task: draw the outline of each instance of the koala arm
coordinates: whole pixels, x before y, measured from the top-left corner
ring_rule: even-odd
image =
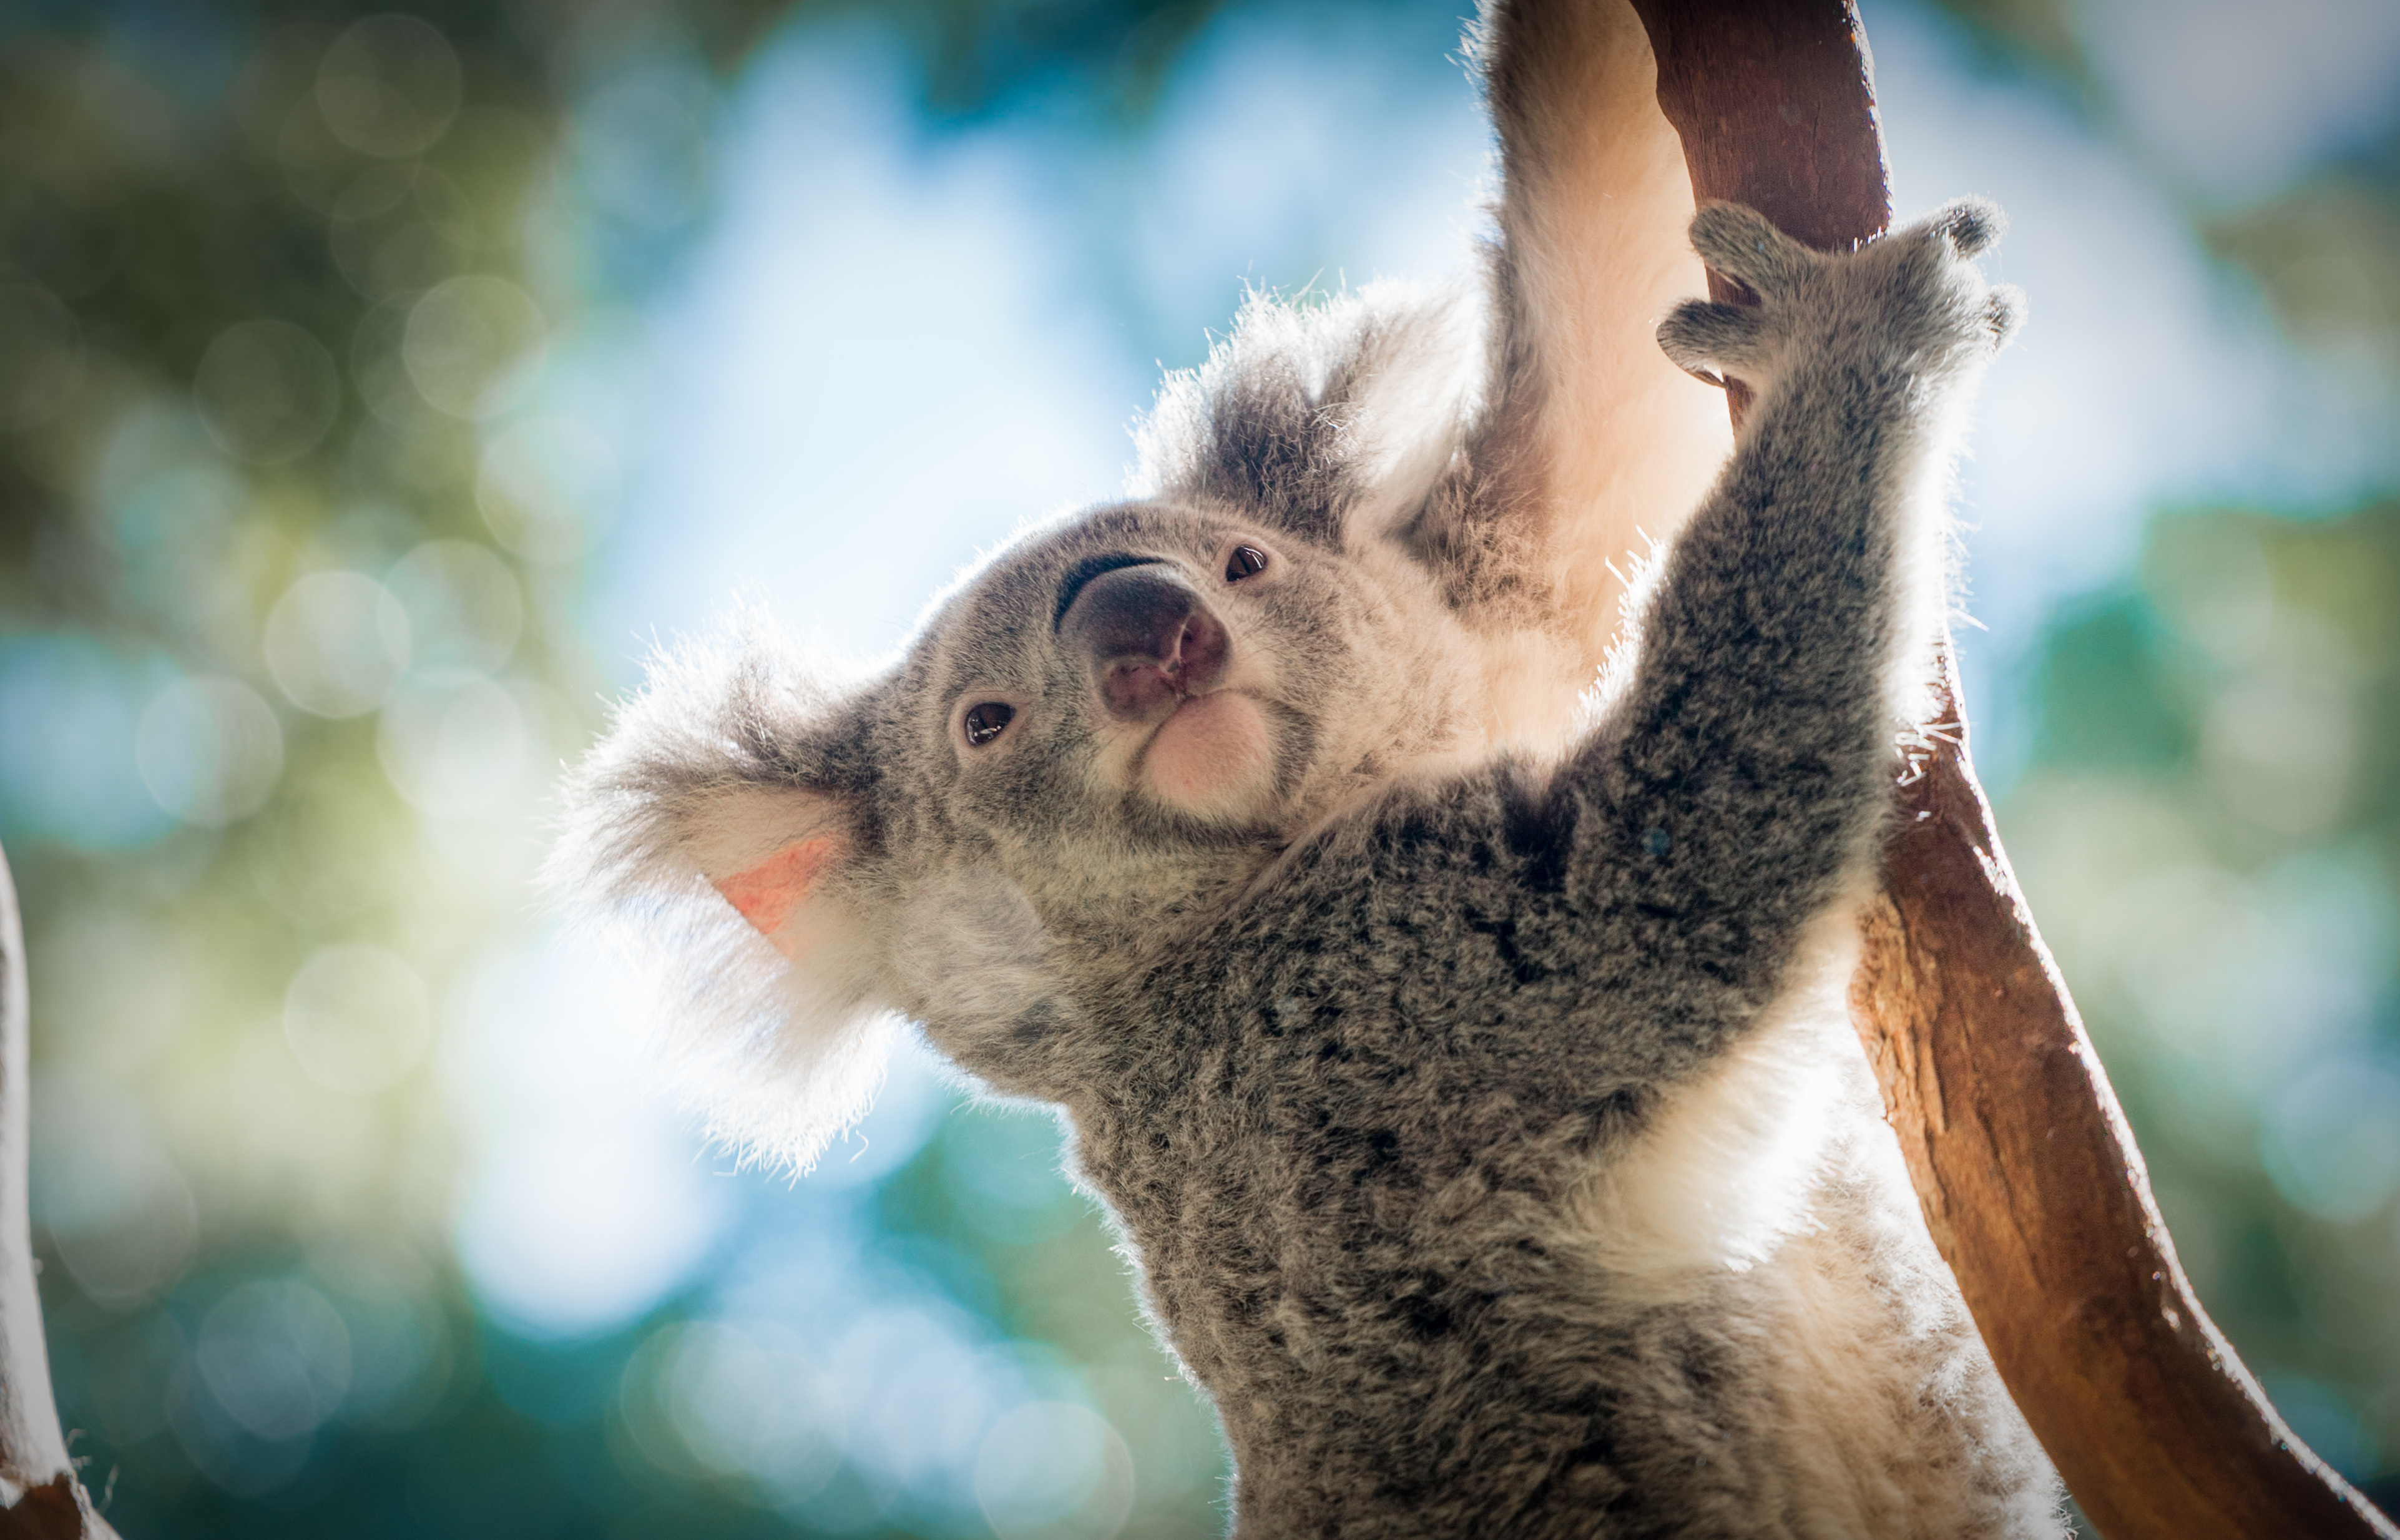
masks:
[[[1676,516],[1695,506],[1731,446],[1722,394],[1686,376],[1657,351],[1652,320],[1703,284],[1702,267],[1681,233],[1694,212],[1692,184],[1679,137],[1657,106],[1652,49],[1634,7],[1618,0],[1485,0],[1469,38],[1499,141],[1502,171],[1489,265],[1494,323],[1485,399],[1494,405],[1465,456],[1477,483],[1462,514],[1469,525],[1486,521],[1529,538],[1544,554],[1544,605],[1549,620],[1577,644],[1572,689],[1589,680],[1620,625],[1624,578],[1647,538],[1671,535]]]
[[[1599,725],[1573,750],[1550,789],[1554,817],[1573,813],[1567,893],[1611,918],[1610,971],[1633,970],[1684,992],[1724,988],[1754,1003],[1775,989],[1802,927],[1866,874],[1889,807],[1896,736],[1920,723],[1924,688],[1946,602],[1942,498],[1959,416],[1987,358],[2019,323],[2021,296],[1986,285],[1968,260],[1998,234],[1998,210],[1965,201],[1852,253],[1822,254],[1794,243],[1752,211],[1723,203],[1703,209],[1692,225],[1694,244],[1710,265],[1760,295],[1756,308],[1688,302],[1660,325],[1659,343],[1679,364],[1743,378],[1758,394],[1731,462],[1672,548],[1641,611],[1631,670]]]

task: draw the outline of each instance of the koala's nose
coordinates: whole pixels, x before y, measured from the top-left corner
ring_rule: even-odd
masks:
[[[1181,698],[1205,691],[1223,674],[1230,649],[1228,634],[1194,589],[1172,568],[1160,563],[1118,568],[1093,578],[1080,589],[1059,624],[1062,642],[1088,657],[1101,702],[1111,715],[1125,721],[1152,720],[1167,714]]]

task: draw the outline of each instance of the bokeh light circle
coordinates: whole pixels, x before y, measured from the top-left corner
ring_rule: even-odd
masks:
[[[745,1329],[715,1320],[672,1324],[654,1332],[628,1362],[620,1394],[620,1411],[637,1449],[658,1468],[684,1477],[748,1476],[768,1485],[781,1504],[801,1500],[823,1489],[841,1464],[835,1390],[789,1329],[766,1323]]]
[[[193,1354],[206,1388],[231,1419],[254,1437],[277,1442],[305,1438],[335,1413],[348,1387],[351,1370],[349,1337],[339,1314],[317,1290],[294,1279],[272,1279],[241,1284],[217,1302],[201,1323]]]
[[[445,280],[420,297],[410,310],[402,345],[402,361],[408,375],[425,400],[442,412],[462,418],[487,418],[521,402],[529,392],[546,352],[547,320],[535,302],[517,285],[489,275],[466,275]]]
[[[58,1255],[83,1291],[102,1304],[117,1309],[131,1308],[167,1290],[190,1261],[198,1242],[198,1215],[191,1190],[180,1173],[162,1158],[144,1164],[140,1183],[130,1191],[126,1204],[104,1223],[53,1234]]]
[[[452,670],[415,682],[396,695],[380,717],[377,754],[393,786],[416,808],[439,817],[466,817],[500,808],[522,784],[530,762],[530,738],[523,709],[509,689],[471,671]]]
[[[225,676],[204,676],[177,682],[159,693],[144,710],[135,734],[137,764],[144,784],[162,807],[184,822],[203,827],[221,827],[247,817],[264,805],[281,775],[284,758],[281,729],[272,708],[250,686]]]
[[[283,320],[263,319],[241,322],[221,333],[204,354],[194,378],[194,400],[205,427],[225,453],[252,463],[276,464],[298,458],[319,444],[332,426],[339,408],[339,377],[330,353],[310,333]]]
[[[407,961],[384,947],[362,944],[338,944],[319,949],[294,975],[286,992],[283,1017],[284,1037],[303,1070],[319,1084],[346,1096],[365,1097],[382,1091],[406,1076],[423,1059],[431,1036],[430,1002],[422,980]]]
[[[985,1437],[975,1461],[975,1490],[986,1517],[1000,1540],[1111,1540],[1122,1532],[1134,1506],[1134,1469],[1130,1452],[1116,1429],[1088,1408],[1065,1401],[1035,1401],[1020,1406],[1002,1417]]]
[[[505,562],[482,544],[465,540],[441,539],[419,544],[386,574],[385,585],[405,611],[410,623],[413,659],[419,665],[454,666],[491,673],[502,668],[513,652],[525,620],[524,601],[516,579]]]
[[[276,681],[294,704],[316,715],[337,718],[360,715],[383,703],[406,670],[412,651],[407,612],[384,586],[356,572],[334,571],[305,576],[287,590],[268,613],[264,638],[266,660]]]
[[[410,16],[384,15],[363,19],[346,31],[326,52],[318,72],[314,100],[328,129],[348,147],[377,157],[397,158],[418,154],[439,140],[456,116],[461,102],[461,71],[457,54],[445,37],[431,25]]]
[[[361,294],[373,299],[427,289],[457,272],[474,247],[476,228],[470,203],[456,184],[430,168],[406,162],[375,165],[353,180],[334,201],[331,221],[331,251],[344,276]]]
[[[517,424],[493,441],[484,453],[477,487],[478,503],[496,539],[525,560],[549,565],[564,564],[580,556],[612,517],[620,483],[619,458],[600,433],[576,418],[548,414]]]
[[[34,1100],[45,1111],[34,1125],[33,1212],[80,1291],[112,1311],[130,1311],[165,1292],[184,1272],[198,1245],[198,1213],[192,1190],[142,1107],[118,1086],[96,1075],[69,1069],[38,1076]]]

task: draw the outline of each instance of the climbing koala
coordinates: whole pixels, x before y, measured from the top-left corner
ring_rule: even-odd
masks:
[[[896,663],[858,673],[793,650],[762,620],[664,656],[572,780],[552,884],[650,944],[674,973],[680,1043],[724,1139],[803,1166],[864,1107],[900,1020],[994,1092],[1064,1109],[1079,1179],[1110,1207],[1160,1334],[1215,1404],[1234,1458],[1240,1535],[2058,1534],[2056,1480],[2001,1384],[1925,1231],[1844,1005],[1855,930],[1946,609],[1943,484],[1967,396],[2020,308],[1968,262],[1998,234],[1997,211],[1964,202],[1848,254],[1807,251],[1742,207],[1699,209],[1692,245],[1759,305],[1681,304],[1657,331],[1674,363],[1746,382],[1755,402],[1717,483],[1630,592],[1626,629],[1597,686],[1586,619],[1561,613],[1579,509],[1558,470],[1578,452],[1575,272],[1575,48],[1621,45],[1595,7],[1530,0],[1490,10],[1476,39],[1502,138],[1505,186],[1485,282],[1466,293],[1377,289],[1309,307],[1256,298],[1204,368],[1168,382],[1142,436],[1139,496],[1028,531],[942,597]]]

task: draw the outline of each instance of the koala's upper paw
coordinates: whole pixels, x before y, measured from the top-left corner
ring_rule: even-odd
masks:
[[[1940,373],[1967,366],[2006,342],[2023,323],[2025,297],[2014,288],[1987,286],[1968,259],[1990,247],[2006,226],[1996,205],[1971,198],[1950,204],[1930,218],[1847,253],[1819,253],[1786,236],[1757,211],[1731,203],[1713,203],[1699,210],[1690,228],[1694,249],[1714,271],[1747,286],[1760,297],[1757,307],[1687,302],[1670,312],[1657,330],[1661,348],[1677,365],[1699,375],[1725,374],[1763,388],[1802,351],[1827,358],[1866,350],[1904,373]]]
[[[1924,343],[1947,333],[1971,354],[1979,357],[2006,345],[2025,324],[2026,298],[2014,285],[1988,285],[1969,261],[1995,245],[2006,229],[2006,215],[1989,199],[1969,198],[1954,200],[1919,223],[1890,233],[1850,259],[1871,271],[1878,258],[1892,270],[1877,280],[1914,324],[1896,325],[1895,335],[1917,334]]]

